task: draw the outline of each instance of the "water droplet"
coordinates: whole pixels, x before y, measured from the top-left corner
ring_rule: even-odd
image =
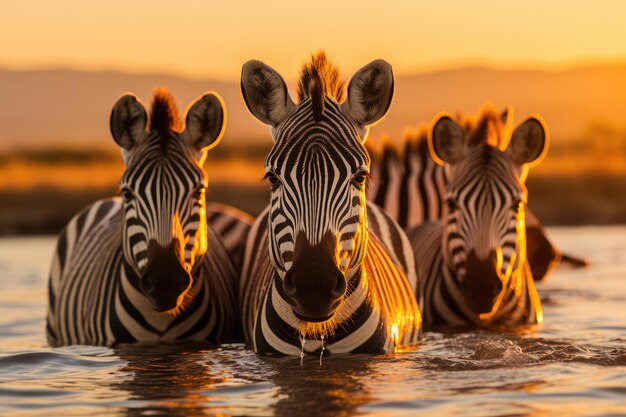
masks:
[[[322,365],[324,350],[325,352],[325,338],[323,334],[321,337],[321,348],[319,360],[319,364],[320,366]]]
[[[305,340],[305,336],[303,332],[301,332],[300,335],[301,348],[300,361],[300,366],[303,367],[304,363],[304,350]]]
[[[397,350],[397,347],[399,339],[399,329],[397,324],[393,322],[391,329],[391,334],[393,345],[394,354]]]

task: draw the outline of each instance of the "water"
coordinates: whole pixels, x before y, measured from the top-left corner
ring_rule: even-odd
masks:
[[[589,270],[559,270],[539,288],[543,301],[546,323],[533,334],[499,335],[478,332],[454,334],[427,333],[420,347],[411,352],[385,355],[335,356],[328,357],[306,356],[302,368],[299,357],[263,358],[239,346],[214,347],[206,345],[92,347],[74,346],[53,349],[46,345],[43,328],[46,306],[46,277],[53,244],[53,238],[24,238],[0,239],[0,415],[21,416],[123,415],[134,416],[173,415],[301,415],[324,416],[375,415],[490,416],[537,415],[626,415],[626,228],[562,228],[549,231],[562,248],[587,256],[595,263]]]

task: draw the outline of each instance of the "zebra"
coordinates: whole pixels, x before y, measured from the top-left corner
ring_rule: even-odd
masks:
[[[247,234],[251,226],[254,221],[254,217],[238,208],[223,203],[213,202],[206,202],[207,222],[221,239],[223,244],[227,250],[237,269],[237,278],[239,275],[245,242]]]
[[[240,306],[246,341],[258,353],[295,355],[307,353],[382,352],[417,343],[420,334],[421,314],[414,293],[419,292],[414,257],[409,241],[399,225],[374,204],[367,203],[365,197],[369,158],[363,145],[371,124],[383,117],[390,105],[393,93],[393,75],[391,66],[383,60],[376,60],[360,69],[349,82],[346,94],[337,69],[322,51],[312,55],[311,61],[303,66],[298,89],[299,103],[292,101],[285,83],[279,73],[260,61],[252,60],[243,65],[241,83],[243,96],[249,110],[255,117],[269,126],[274,144],[265,161],[266,178],[270,184],[270,203],[253,224],[247,238],[240,282]]]
[[[152,342],[182,340],[220,341],[239,341],[242,337],[236,299],[238,270],[228,250],[240,251],[236,242],[226,245],[222,237],[207,223],[206,204],[207,174],[203,167],[207,152],[220,142],[226,126],[226,110],[222,99],[216,92],[208,92],[193,102],[187,110],[185,128],[181,129],[176,104],[167,89],[157,89],[154,94],[148,131],[146,109],[133,94],[124,94],[114,105],[110,119],[111,134],[121,151],[125,169],[120,181],[121,196],[99,200],[85,208],[71,219],[58,237],[50,273],[48,289],[47,338],[51,345],[85,344],[104,345],[131,342]],[[242,225],[232,225],[237,212],[227,212],[216,206],[214,216],[222,232],[247,230],[246,217],[241,218]]]
[[[525,184],[529,168],[539,163],[547,152],[549,141],[547,126],[540,116],[531,116],[510,133],[497,113],[490,107],[484,108],[476,121],[463,118],[456,120],[446,112],[437,116],[430,129],[427,144],[434,162],[447,167],[449,175],[445,188],[444,202],[440,221],[432,222],[428,221],[407,232],[415,251],[424,302],[424,327],[429,330],[444,326],[459,327],[466,326],[493,329],[511,329],[542,323],[543,313],[527,258],[525,212],[528,193]]]
[[[438,165],[429,153],[426,127],[415,130],[405,129],[403,148],[399,151],[386,136],[382,137],[379,143],[368,141],[366,147],[371,158],[371,173],[373,180],[368,191],[368,199],[383,208],[407,231],[411,230],[425,222],[436,222],[442,219],[446,188],[449,181],[449,167]],[[525,211],[526,223],[527,253],[534,281],[543,281],[559,263],[563,262],[576,267],[588,266],[587,260],[562,252],[550,241],[542,224],[527,205]],[[512,119],[513,108],[509,106],[500,115],[503,126],[508,129]]]

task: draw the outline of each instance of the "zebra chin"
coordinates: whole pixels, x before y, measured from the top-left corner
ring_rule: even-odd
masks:
[[[161,279],[161,283],[154,286],[145,283],[152,281],[154,284],[155,280],[145,276],[141,281],[142,283],[141,287],[143,292],[153,309],[158,313],[175,315],[184,309],[185,303],[193,280],[188,275],[177,277],[167,277],[167,285],[164,284],[165,279]]]
[[[184,309],[185,299],[187,292],[185,292],[180,294],[174,299],[163,300],[152,296],[147,297],[151,305],[155,311],[160,314],[171,315],[176,315]]]
[[[327,321],[332,319],[337,309],[341,303],[341,299],[330,300],[326,297],[322,295],[314,294],[292,303],[292,312],[294,313],[295,317],[302,321],[312,323],[318,323]]]
[[[327,321],[331,319],[340,305],[344,297],[346,290],[346,281],[344,276],[337,270],[332,273],[317,271],[311,271],[307,274],[300,274],[294,278],[294,274],[288,273],[283,282],[283,290],[286,294],[286,301],[291,305],[293,313],[299,320],[312,323],[317,323]],[[301,283],[298,285],[293,285],[294,281]]]

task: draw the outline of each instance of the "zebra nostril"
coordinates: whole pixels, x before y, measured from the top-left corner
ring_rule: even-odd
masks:
[[[145,295],[151,294],[154,289],[152,282],[147,276],[144,276],[140,281],[140,287],[144,294],[147,294]]]
[[[292,296],[296,295],[296,288],[294,284],[293,278],[293,274],[291,273],[287,273],[283,281],[283,289],[287,295]]]
[[[462,265],[458,268],[457,273],[457,275],[460,281],[463,282],[464,282],[466,274],[466,267],[463,265]]]
[[[492,294],[494,298],[499,295],[503,288],[502,283],[500,282],[494,286],[492,290],[493,294]]]
[[[334,287],[331,292],[332,297],[336,299],[343,297],[347,289],[347,283],[345,278],[342,273],[337,275],[336,283]]]
[[[181,291],[184,291],[189,285],[191,281],[190,275],[188,274],[186,274],[181,281],[181,285],[180,287]]]

